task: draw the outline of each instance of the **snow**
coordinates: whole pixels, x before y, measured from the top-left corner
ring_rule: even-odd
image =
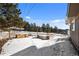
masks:
[[[33,39],[33,43],[37,48],[41,48],[45,46],[43,46],[47,41],[48,43],[48,40],[44,40],[38,39]]]
[[[8,32],[0,32],[0,39],[2,39],[6,37],[6,38],[10,37],[8,35]]]
[[[33,45],[31,39],[33,38],[31,37],[27,38],[23,38],[21,39],[22,38],[18,39],[9,40],[3,47],[3,49],[1,55],[11,55],[24,49],[29,47]]]
[[[35,38],[32,36],[31,36],[27,38],[20,38],[9,40],[2,48],[1,56],[2,55],[11,55],[20,51],[31,46],[36,46],[37,48],[38,49],[44,47],[53,45],[57,43],[63,42],[65,41],[60,41],[56,42],[58,38],[64,38],[68,37],[60,34],[53,34],[55,35],[51,36],[49,40],[40,40],[42,39]]]
[[[41,40],[36,40],[34,39],[33,41],[35,45],[38,49],[41,48],[53,45],[57,43],[63,42],[65,41],[61,41],[55,42],[59,39],[57,38],[65,38],[69,36],[62,36],[61,34],[59,35],[54,35],[54,37],[51,36],[49,40],[43,40],[45,41]]]

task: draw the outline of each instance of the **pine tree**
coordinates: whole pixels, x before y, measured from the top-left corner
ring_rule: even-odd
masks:
[[[0,29],[3,29],[1,30],[5,29],[15,26],[17,27],[22,25],[18,25],[23,23],[20,22],[22,22],[22,18],[19,17],[20,13],[21,15],[20,9],[16,8],[18,7],[18,4],[7,3],[4,3],[0,4]],[[10,28],[9,30],[9,38],[10,36]]]
[[[48,24],[46,24],[46,31],[47,33],[50,32],[50,25]]]
[[[25,27],[24,25],[24,30],[30,31],[30,26],[29,22],[26,22]]]
[[[36,32],[36,23],[33,23],[33,31]]]
[[[57,33],[58,31],[58,29],[55,25],[54,30],[54,32]]]
[[[4,26],[1,27],[6,28],[14,26],[18,26],[15,24],[19,23],[21,18],[18,16],[21,14],[20,9],[16,8],[18,7],[18,4],[7,3],[4,3],[0,4],[0,21],[3,21],[0,23],[5,23]]]
[[[42,24],[42,30],[44,33],[46,28],[44,27],[46,27],[45,24]]]

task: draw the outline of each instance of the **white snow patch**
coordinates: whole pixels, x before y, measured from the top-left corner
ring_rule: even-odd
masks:
[[[33,45],[32,43],[32,39],[31,41],[32,37],[28,37],[30,38],[22,38],[10,40],[1,48],[3,49],[1,55],[11,55],[17,52],[29,47]]]
[[[31,36],[27,38],[22,38],[9,40],[2,48],[3,49],[1,53],[1,55],[11,55],[20,51],[31,46],[36,46],[37,48],[38,49],[44,47],[53,45],[57,43],[64,42],[65,41],[59,41],[57,42],[57,39],[60,38],[64,38],[68,37],[60,34],[56,34],[52,36],[51,36],[49,40],[42,40],[37,38],[33,38],[33,36]]]
[[[49,40],[42,40],[38,39],[40,40],[35,39],[37,40],[34,39],[33,41],[35,45],[38,49],[44,47],[50,46],[58,43],[65,42],[63,41],[58,41],[57,43],[58,38],[65,38],[69,36],[63,36],[65,35],[57,34],[59,35],[54,35],[52,38],[51,36]]]
[[[44,40],[38,39],[33,39],[33,44],[38,48],[44,47],[44,45],[47,41],[48,43],[48,40]]]

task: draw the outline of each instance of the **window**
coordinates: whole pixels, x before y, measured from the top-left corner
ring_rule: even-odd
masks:
[[[75,31],[75,23],[72,23],[72,31]]]

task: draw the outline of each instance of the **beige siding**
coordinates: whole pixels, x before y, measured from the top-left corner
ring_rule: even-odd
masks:
[[[75,46],[79,49],[79,20],[77,19],[76,18],[75,27],[75,31],[71,31],[73,30],[70,28],[71,32],[70,33],[72,40]],[[72,27],[72,24],[69,26]]]
[[[68,18],[70,19],[68,19],[70,26],[70,35],[72,40],[74,44],[77,48],[79,51],[79,18],[76,17],[79,17],[79,3],[71,3],[70,2],[69,6],[68,10],[69,8],[68,13]],[[72,22],[74,16],[75,20],[75,31],[72,31],[72,25],[73,27]]]

